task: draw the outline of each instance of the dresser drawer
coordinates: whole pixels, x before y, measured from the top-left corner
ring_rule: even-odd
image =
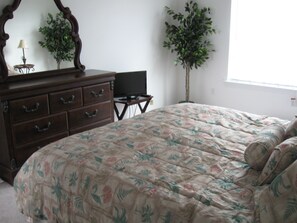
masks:
[[[71,110],[69,113],[69,129],[73,129],[93,123],[109,118],[110,118],[111,112],[111,105],[109,101],[105,102],[77,109]]]
[[[21,121],[29,120],[49,114],[48,96],[46,95],[42,95],[38,96],[17,100],[13,100],[9,102],[10,114],[11,120],[13,123]]]
[[[84,102],[85,105],[92,104],[96,103],[110,100],[111,97],[110,82],[96,85],[88,86],[83,88]]]
[[[63,111],[69,110],[70,109],[77,108],[82,106],[82,92],[81,88],[77,88],[75,89],[74,89],[63,91],[52,93],[49,94],[50,108],[51,113],[57,113]]]
[[[17,167],[21,167],[26,160],[36,151],[40,149],[44,146],[59,139],[66,137],[69,135],[68,132],[64,132],[53,136],[40,141],[31,143],[21,147],[18,147],[15,151],[15,156]]]
[[[95,122],[88,125],[84,125],[84,126],[69,130],[71,135],[74,134],[85,131],[99,127],[103,126],[112,122],[114,121],[110,118],[106,118],[108,119],[100,120],[99,122]]]
[[[14,145],[17,147],[21,146],[27,143],[29,143],[33,141],[38,141],[55,135],[59,133],[67,131],[67,117],[66,112],[58,114],[54,115],[53,115],[38,119],[13,125],[13,135]]]

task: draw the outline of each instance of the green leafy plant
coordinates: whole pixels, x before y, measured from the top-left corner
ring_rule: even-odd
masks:
[[[52,14],[48,13],[47,21],[45,26],[39,28],[39,33],[43,34],[44,40],[39,42],[42,48],[46,48],[54,58],[57,63],[57,68],[60,69],[60,65],[62,61],[72,61],[74,57],[74,50],[75,46],[71,36],[71,26],[69,22],[63,17],[63,13],[61,11],[59,14],[58,12],[54,18]]]
[[[185,84],[186,91],[185,100],[189,101],[190,88],[189,84],[190,80],[190,73],[191,69],[200,67],[209,59],[210,53],[214,51],[213,46],[209,40],[209,36],[215,33],[212,20],[210,16],[211,11],[209,7],[204,7],[200,9],[197,2],[191,1],[185,3],[185,14],[179,13],[181,12],[176,12],[168,7],[165,7],[167,14],[171,16],[174,24],[170,24],[167,22],[165,22],[166,28],[166,35],[165,39],[163,43],[163,47],[168,48],[173,53],[174,51],[177,55],[176,64],[181,64],[186,71]]]

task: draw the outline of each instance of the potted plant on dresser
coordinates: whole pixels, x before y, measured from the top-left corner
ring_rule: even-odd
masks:
[[[211,10],[207,7],[199,8],[197,2],[191,1],[185,3],[185,14],[180,13],[173,10],[166,6],[165,8],[168,15],[171,16],[173,24],[169,24],[169,22],[165,21],[166,29],[166,35],[165,39],[163,43],[163,47],[168,48],[171,52],[175,52],[177,56],[175,64],[181,64],[186,71],[185,80],[185,101],[182,102],[190,102],[190,71],[194,68],[200,67],[209,59],[210,53],[214,51],[213,46],[209,39],[210,35],[215,33],[212,20],[210,16]]]
[[[72,61],[74,57],[74,53],[75,45],[72,39],[71,34],[71,26],[69,22],[63,17],[63,13],[59,12],[54,16],[49,12],[46,23],[47,24],[39,28],[39,32],[43,35],[44,39],[45,40],[39,41],[40,46],[47,49],[52,56],[53,56],[57,63],[57,69],[60,69],[61,61]]]

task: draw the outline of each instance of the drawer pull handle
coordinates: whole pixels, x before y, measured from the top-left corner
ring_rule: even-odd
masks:
[[[102,89],[97,93],[94,91],[89,92],[95,97],[97,98],[98,97],[102,97],[104,94],[104,89]]]
[[[39,108],[40,104],[38,102],[36,103],[34,108],[31,108],[31,109],[24,105],[22,107],[25,112],[28,113],[36,112]]]
[[[47,126],[43,128],[41,128],[37,125],[34,126],[36,127],[34,127],[37,132],[40,133],[48,131],[51,125],[51,122],[48,122]]]
[[[75,96],[73,95],[69,98],[70,99],[66,101],[62,96],[60,99],[60,101],[65,105],[74,103]]]
[[[87,112],[85,112],[85,114],[88,118],[92,118],[97,116],[98,110],[97,108],[95,111],[91,113]]]

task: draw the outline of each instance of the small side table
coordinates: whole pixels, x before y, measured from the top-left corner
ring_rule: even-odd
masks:
[[[20,65],[15,65],[14,68],[14,70],[18,71],[22,74],[26,74],[30,73],[30,72],[35,70],[34,68],[34,64],[18,64]]]
[[[142,114],[143,113],[146,111],[146,110],[150,102],[153,97],[154,96],[148,95],[144,95],[146,96],[140,96],[134,99],[118,98],[114,98],[114,108],[116,115],[118,119],[118,120],[122,120],[129,106],[137,104]],[[122,104],[124,104],[124,107],[121,113],[119,113],[119,111],[116,105],[117,103]],[[142,101],[143,102],[145,102],[144,107],[141,106]]]

